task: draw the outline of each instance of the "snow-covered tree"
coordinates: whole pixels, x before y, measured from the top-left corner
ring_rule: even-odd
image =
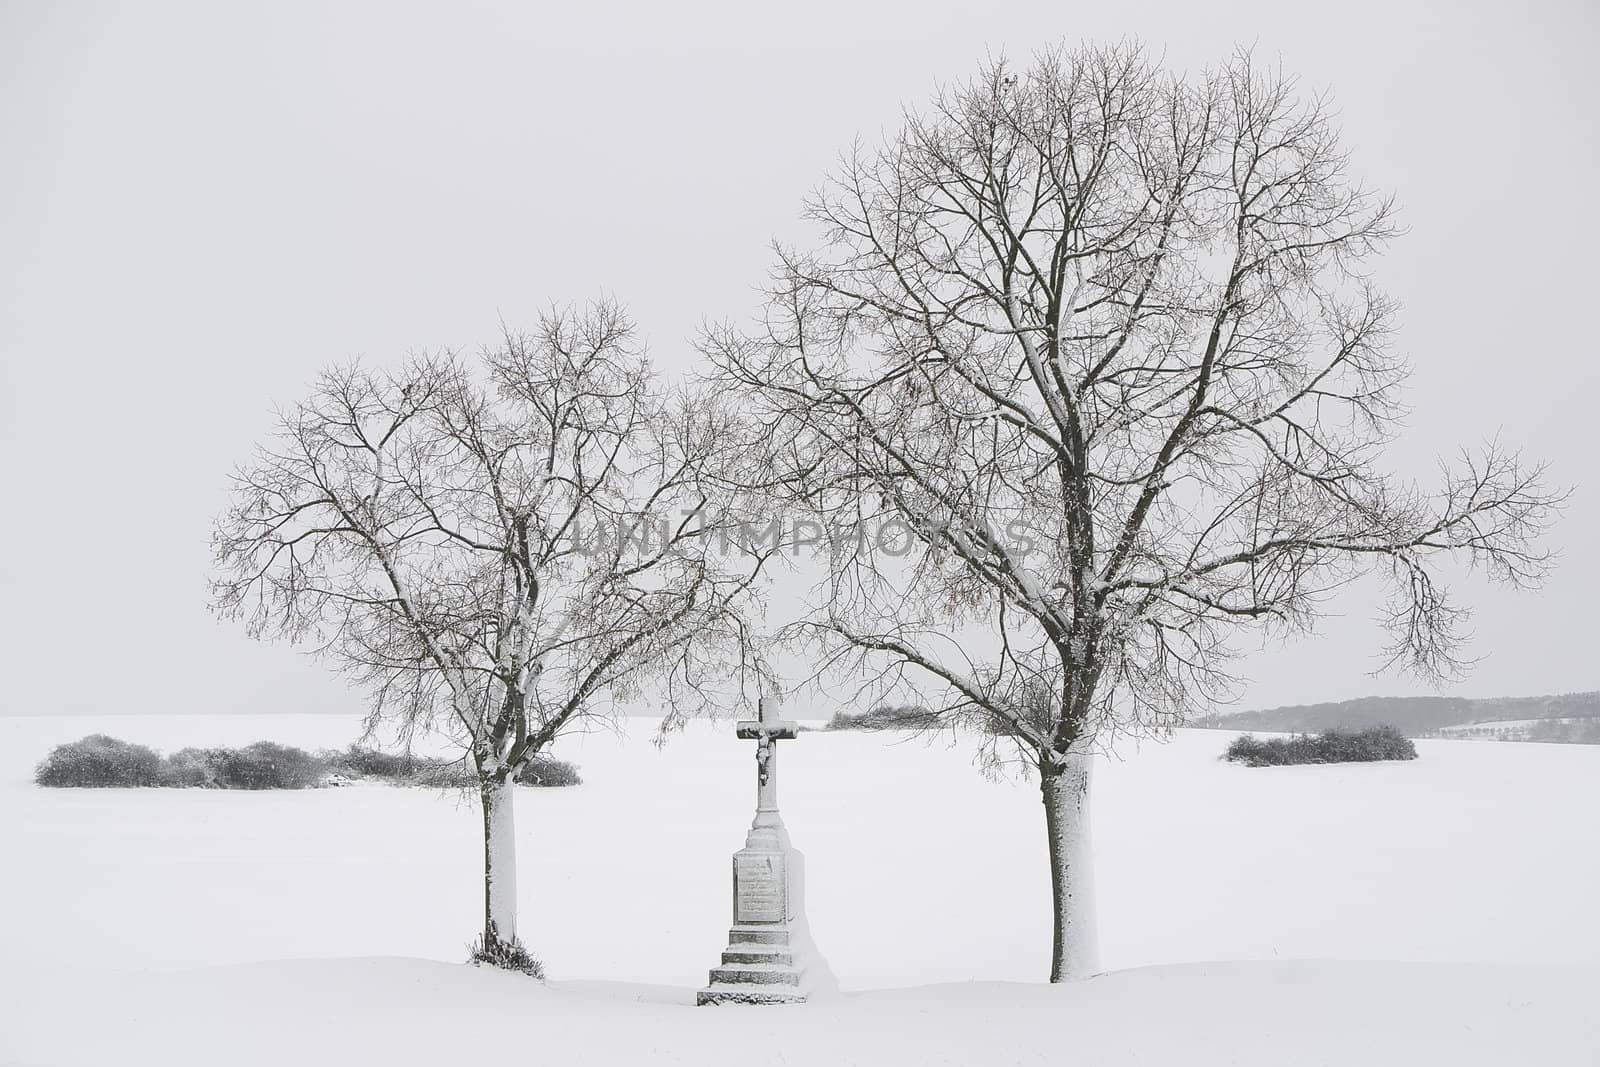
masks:
[[[831,539],[831,596],[795,628],[849,661],[944,692],[943,717],[981,723],[992,747],[1016,744],[1042,780],[1054,905],[1053,981],[1096,971],[1089,812],[1091,753],[1119,731],[1163,730],[1209,708],[1230,688],[1229,653],[1242,629],[1310,627],[1331,588],[1373,569],[1389,578],[1388,625],[1394,657],[1429,675],[1452,668],[1464,617],[1438,580],[1441,558],[1463,558],[1512,585],[1539,581],[1549,563],[1537,541],[1557,502],[1539,475],[1498,445],[1462,459],[1425,491],[1382,470],[1379,452],[1395,426],[1405,365],[1390,349],[1395,307],[1363,271],[1395,232],[1391,202],[1352,181],[1325,105],[1243,55],[1194,78],[1164,73],[1134,45],[1049,52],[1025,68],[995,61],[970,82],[943,93],[877,148],[856,147],[808,204],[824,235],[814,251],[782,250],[762,328],[712,330],[704,348],[770,434],[771,485],[834,529],[895,527],[887,541]]]
[[[286,412],[253,461],[236,473],[229,507],[215,525],[213,605],[223,615],[246,620],[252,635],[307,643],[371,694],[370,726],[439,730],[459,740],[479,782],[484,833],[484,958],[514,958],[518,952],[512,787],[525,766],[564,732],[651,688],[674,717],[694,711],[708,684],[755,667],[744,615],[761,556],[716,535],[706,516],[710,480],[734,439],[726,410],[692,392],[668,393],[658,385],[621,309],[604,304],[550,312],[531,335],[510,333],[477,361],[446,354],[416,356],[395,372],[346,365],[324,373],[309,398]]]

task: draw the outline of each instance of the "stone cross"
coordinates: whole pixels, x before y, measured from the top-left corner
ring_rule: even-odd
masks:
[[[797,724],[780,719],[779,700],[775,697],[762,697],[758,703],[758,719],[738,722],[736,728],[737,736],[742,739],[753,739],[757,741],[757,759],[758,781],[756,818],[752,828],[781,826],[777,801],[777,741],[781,739],[793,739],[797,737]]]

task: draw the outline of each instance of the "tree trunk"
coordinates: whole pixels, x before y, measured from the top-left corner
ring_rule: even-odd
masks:
[[[1090,806],[1092,755],[1075,747],[1061,758],[1061,766],[1042,768],[1041,784],[1048,836],[1053,908],[1053,943],[1050,982],[1072,981],[1097,973],[1099,965],[1094,886],[1092,832]]]
[[[515,784],[508,780],[499,782],[482,782],[480,788],[484,835],[484,878],[485,908],[483,946],[486,952],[516,943],[516,847],[514,797]]]

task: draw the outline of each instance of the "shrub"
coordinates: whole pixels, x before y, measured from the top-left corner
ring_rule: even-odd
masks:
[[[1417,755],[1413,742],[1391,726],[1378,726],[1360,730],[1328,730],[1316,735],[1302,734],[1286,738],[1258,739],[1248,733],[1236,738],[1224,753],[1224,759],[1254,767],[1416,759]]]
[[[395,779],[398,784],[415,785],[441,789],[476,789],[479,783],[476,774],[470,763],[465,760],[447,760],[436,758],[419,758],[411,774]]]
[[[224,788],[255,789],[298,789],[323,785],[329,770],[323,761],[304,750],[267,741],[260,741],[236,750],[218,750],[223,753],[216,779]]]
[[[519,941],[515,940],[509,943],[500,943],[486,950],[481,937],[470,945],[469,962],[476,965],[491,966],[518,972],[543,980],[545,975],[541,962]]]
[[[222,767],[230,752],[224,748],[191,748],[183,749],[164,758],[161,767],[159,785],[184,788],[223,788]]]
[[[533,759],[520,775],[518,784],[542,787],[562,787],[581,785],[581,779],[577,769],[573,764],[551,757],[540,756]]]
[[[927,729],[938,725],[938,716],[928,708],[915,705],[894,706],[890,705],[879,705],[863,713],[836,712],[829,723],[828,730],[839,730]]]
[[[96,788],[150,786],[158,783],[161,760],[156,752],[144,746],[132,744],[101,734],[95,734],[55,747],[37,767],[34,779],[39,786]]]
[[[479,785],[477,774],[471,764],[465,761],[426,760],[410,780],[412,784],[448,789],[477,789]],[[517,784],[535,787],[557,787],[581,785],[581,778],[575,765],[552,757],[535,756],[523,770]]]
[[[327,753],[325,759],[333,769],[350,776],[362,778],[371,777],[393,780],[403,780],[415,777],[428,761],[411,753],[390,753],[357,744],[341,752]]]
[[[219,747],[182,749],[164,758],[151,749],[102,735],[94,735],[56,748],[37,768],[35,779],[40,786],[160,786],[180,788],[269,789],[303,789],[326,785],[330,774],[339,773],[358,778],[376,778],[407,785],[477,789],[477,776],[465,761],[389,753],[355,744],[345,751],[327,751],[314,755],[298,748],[262,740],[240,749]],[[535,757],[524,770],[518,784],[547,787],[575,786],[582,783],[575,765],[552,757]]]

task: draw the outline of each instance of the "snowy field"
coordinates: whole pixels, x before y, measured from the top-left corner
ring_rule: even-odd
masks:
[[[742,843],[753,805],[753,754],[726,723],[696,724],[657,749],[648,723],[562,742],[555,754],[580,764],[582,787],[519,791],[522,933],[549,969],[551,986],[458,965],[479,923],[479,827],[472,803],[452,794],[377,786],[284,793],[38,790],[31,768],[53,744],[98,730],[159,748],[268,739],[314,747],[347,745],[356,723],[329,717],[0,718],[0,1063],[434,1063],[476,1049],[513,1062],[598,1063],[1579,1063],[1600,1063],[1600,747],[1422,740],[1416,763],[1245,770],[1216,760],[1232,734],[1183,731],[1169,744],[1129,745],[1097,771],[1096,821],[1104,962],[1114,973],[1070,988],[1047,988],[1048,911],[1042,816],[1033,782],[983,780],[965,749],[892,735],[808,733],[782,747],[782,806],[795,844],[807,854],[808,908],[814,936],[848,995],[835,1002],[771,1009],[689,1007],[727,937],[730,853]]]

